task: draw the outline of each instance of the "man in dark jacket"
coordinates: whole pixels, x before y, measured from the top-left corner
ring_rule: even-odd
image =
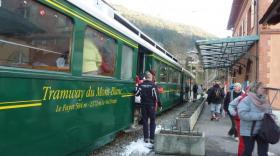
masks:
[[[234,87],[233,89],[228,92],[227,92],[224,102],[224,110],[226,111],[230,118],[232,124],[230,130],[228,131],[228,135],[231,136],[235,135],[234,136],[236,139],[237,141],[238,137],[238,136],[235,124],[234,118],[230,113],[228,109],[229,105],[229,103],[242,94],[242,87],[240,83],[235,83],[233,87]]]
[[[198,91],[198,87],[196,83],[194,84],[192,90],[193,88],[193,100],[194,102],[197,98]]]
[[[211,102],[211,98],[210,95],[212,91],[214,85],[208,89],[206,93],[208,95],[207,98],[207,102],[210,106]]]
[[[140,84],[137,92],[136,95],[140,95],[141,97],[141,109],[143,121],[143,126],[144,140],[147,144],[149,140],[150,138],[150,143],[154,143],[154,137],[156,124],[155,124],[156,104],[156,102],[161,109],[161,104],[157,87],[153,81],[153,76],[150,72],[146,71],[145,76],[146,80],[141,84]],[[150,118],[150,128],[148,128],[148,119]],[[148,130],[148,129],[150,130],[150,134]]]
[[[209,92],[209,101],[211,101],[211,114],[212,112],[211,120],[219,120],[221,111],[220,112],[221,106],[221,105],[223,102],[224,96],[224,92],[218,83],[217,84],[216,83],[210,91],[209,89],[210,94]]]
[[[188,82],[186,82],[185,88],[186,96],[186,100],[189,101],[189,92],[190,88]]]

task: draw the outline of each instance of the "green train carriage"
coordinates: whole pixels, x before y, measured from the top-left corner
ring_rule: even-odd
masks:
[[[134,98],[133,93],[135,86],[134,77],[145,70],[157,67],[158,80],[164,91],[161,95],[165,109],[169,108],[175,103],[179,103],[182,90],[182,81],[171,76],[171,80],[161,80],[167,69],[171,73],[175,72],[179,75],[183,75],[182,69],[173,57],[165,56],[166,52],[161,53],[157,52],[159,48],[149,45],[147,35],[140,39],[134,36],[130,29],[140,31],[131,25],[129,29],[123,29],[120,25],[111,23],[109,19],[99,15],[95,8],[88,8],[86,2],[71,0],[66,1],[58,0],[1,0],[0,5],[0,95],[0,118],[1,122],[0,137],[0,155],[32,155],[36,156],[43,155],[83,155],[113,140],[117,132],[127,128],[132,124],[133,114],[133,104]],[[121,16],[115,16],[121,22],[125,22]],[[104,8],[109,7],[102,3]],[[157,66],[156,62],[161,65]]]
[[[165,110],[181,102],[181,87],[180,89],[181,83],[181,78],[180,80],[181,74],[181,68],[178,67],[168,62],[163,60],[158,56],[155,54],[147,54],[146,57],[146,61],[145,66],[146,64],[146,70],[154,69],[152,70],[156,71],[156,80],[158,87],[162,88],[162,93],[161,91],[160,98],[161,99],[163,106],[163,110]]]

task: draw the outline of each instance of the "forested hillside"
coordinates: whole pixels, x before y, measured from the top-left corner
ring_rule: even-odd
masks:
[[[118,12],[119,12],[131,22],[137,26],[141,30],[161,45],[167,50],[182,60],[179,62],[184,63],[186,52],[195,49],[195,41],[197,40],[215,38],[217,37],[199,28],[192,26],[185,25],[167,21],[157,18],[141,13],[133,11],[118,5],[114,5]]]

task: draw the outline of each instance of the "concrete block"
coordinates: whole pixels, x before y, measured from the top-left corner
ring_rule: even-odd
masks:
[[[200,105],[196,110],[191,116],[189,120],[190,130],[194,130],[193,129],[199,117],[202,110],[203,110],[205,102],[204,104],[204,102],[200,104]]]
[[[189,122],[190,118],[184,117],[178,116],[180,117],[176,117],[176,128],[181,131],[190,131],[190,123],[189,125],[190,121]]]
[[[154,148],[155,146],[155,151],[157,154],[182,155],[188,155],[201,156],[205,155],[205,137],[204,133],[198,132],[171,131],[169,130],[163,130],[158,134],[156,134]]]
[[[200,114],[203,109],[204,105],[204,100],[191,115],[189,115],[185,112],[181,112],[177,118],[176,116],[176,126],[178,130],[183,131],[192,131],[198,119]]]
[[[177,116],[179,117],[176,117],[176,126],[177,130],[182,131],[190,131],[190,127],[189,122],[190,118],[190,114],[184,111],[182,112]]]

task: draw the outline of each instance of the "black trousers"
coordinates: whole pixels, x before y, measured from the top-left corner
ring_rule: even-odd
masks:
[[[233,135],[235,136],[233,137],[238,137],[238,136],[235,124],[234,118],[230,113],[228,110],[226,110],[228,115],[229,115],[231,122],[231,127],[229,131],[228,130],[228,135],[232,136]]]
[[[155,109],[153,105],[149,104],[143,104],[143,106],[141,107],[143,123],[143,127],[144,139],[149,139],[147,138],[154,139],[155,129],[156,126],[155,121],[155,112],[154,108]],[[150,119],[150,125],[148,128],[148,119]],[[149,132],[150,129],[150,134]]]
[[[189,91],[187,91],[186,94],[186,99],[189,100]]]
[[[267,151],[268,153],[269,144],[265,142],[262,141],[258,136],[250,137],[246,136],[242,136],[244,141],[245,149],[243,155],[244,156],[252,156],[253,148],[254,150],[255,141],[257,142],[257,146],[258,156],[268,156]]]
[[[193,92],[193,100],[197,100],[197,97],[198,93],[197,92]]]

